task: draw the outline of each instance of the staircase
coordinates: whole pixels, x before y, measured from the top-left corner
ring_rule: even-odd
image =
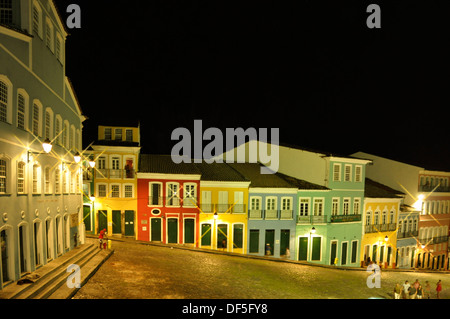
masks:
[[[98,245],[91,241],[86,240],[86,243],[68,252],[62,256],[37,269],[34,273],[40,276],[34,283],[27,283],[20,285],[13,283],[0,290],[0,299],[69,299],[75,295],[79,288],[69,288],[66,283],[67,279],[70,274],[67,270],[70,265],[75,264],[80,267],[80,283],[82,287],[87,281],[114,252],[114,250],[99,250]]]

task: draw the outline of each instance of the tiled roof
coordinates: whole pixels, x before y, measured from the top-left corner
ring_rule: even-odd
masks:
[[[174,163],[170,155],[160,155],[144,154],[139,155],[139,172],[150,173],[180,174],[192,174],[197,175],[201,174],[200,170],[192,163],[182,163],[178,164]]]
[[[251,181],[251,187],[276,188],[297,188],[291,184],[281,177],[276,174],[261,174],[260,171],[262,165],[258,163],[230,163],[226,165],[228,165],[237,171],[247,179]]]
[[[228,181],[245,182],[250,181],[243,176],[237,171],[225,163],[218,163],[214,162],[210,164],[205,162],[200,163],[196,163],[195,165],[201,172],[201,180],[208,181]]]
[[[376,198],[400,198],[399,194],[400,195],[405,195],[403,192],[393,189],[385,185],[372,180],[366,177],[365,182],[365,197]]]
[[[328,190],[330,189],[326,187],[318,184],[316,184],[303,180],[280,173],[276,173],[276,175],[277,175],[284,179],[291,184],[297,188],[301,190]]]

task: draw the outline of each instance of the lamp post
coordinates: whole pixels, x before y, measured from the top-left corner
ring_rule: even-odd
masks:
[[[47,138],[42,144],[42,145],[44,152],[44,153],[48,154],[50,153],[52,149],[52,145],[50,140]],[[27,154],[27,162],[30,162],[30,154],[37,155],[39,155],[43,153],[41,152],[37,152],[29,151],[28,149]]]

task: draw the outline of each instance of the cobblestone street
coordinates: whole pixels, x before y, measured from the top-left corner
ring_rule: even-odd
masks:
[[[438,273],[423,273],[388,271],[383,271],[381,277],[381,288],[368,288],[366,283],[369,273],[357,270],[342,270],[238,257],[162,247],[127,242],[113,241],[115,252],[89,281],[74,297],[74,299],[185,299],[307,299],[311,298],[366,299],[371,297],[392,299],[392,293],[395,283],[403,283],[406,279],[412,284],[417,278],[423,285],[427,279],[432,286],[432,298],[436,298],[435,291],[436,282],[441,278],[443,287],[441,298],[449,298],[450,277],[446,274]]]

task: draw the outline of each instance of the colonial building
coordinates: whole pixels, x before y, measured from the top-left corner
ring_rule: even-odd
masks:
[[[89,231],[96,234],[106,228],[108,235],[136,237],[137,188],[137,177],[136,173],[140,149],[140,134],[139,123],[123,126],[115,125],[98,125],[98,139],[92,143],[90,154],[95,161],[95,166],[93,170],[93,196],[90,195],[92,212],[89,216],[85,215],[85,224],[90,225]]]
[[[204,162],[200,164],[195,164],[201,173],[200,186],[200,212],[199,216],[200,232],[200,247],[208,249],[219,249],[225,251],[234,252],[243,254],[247,253],[248,238],[247,234],[248,226],[247,212],[248,202],[248,192],[250,181],[235,170],[225,163],[215,163],[209,164]]]
[[[137,174],[138,180],[138,225],[137,240],[158,242],[170,244],[185,244],[197,247],[199,239],[199,212],[200,172],[194,164],[181,163],[176,165],[172,160],[170,155],[155,155],[141,154],[139,165],[140,170]]]
[[[10,282],[18,280],[24,272],[30,272],[56,258],[83,242],[81,179],[82,171],[74,156],[81,151],[81,134],[84,117],[70,81],[66,76],[66,38],[68,34],[52,0],[6,0],[0,2],[0,215],[1,264],[0,289]]]
[[[250,181],[248,205],[248,227],[247,234],[249,241],[247,253],[251,254],[271,256],[291,259],[295,260],[295,241],[297,210],[297,186],[290,183],[277,174],[265,175],[261,175],[261,165],[257,163],[235,163],[231,164],[222,164],[230,166]]]
[[[363,229],[361,259],[361,266],[368,266],[370,262],[376,262],[381,268],[395,268],[398,262],[396,259],[397,254],[398,218],[400,214],[402,201],[405,194],[368,178],[365,179],[365,193],[363,215]]]

